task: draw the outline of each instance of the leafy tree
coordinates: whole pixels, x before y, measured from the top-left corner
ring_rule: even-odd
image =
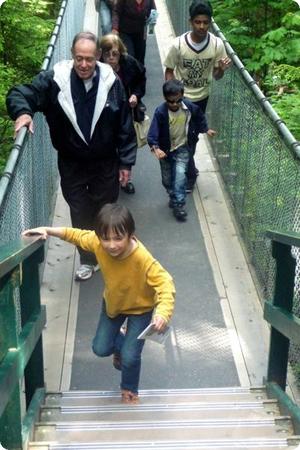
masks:
[[[47,0],[7,0],[0,8],[0,69],[1,73],[0,96],[0,174],[3,169],[12,144],[12,124],[7,114],[5,104],[6,93],[11,86],[20,83],[30,80],[40,69],[54,25],[57,13],[62,0],[45,1]]]
[[[281,1],[277,0],[212,0],[215,20],[248,70],[256,80],[277,111],[285,121],[289,129],[294,133],[296,137],[300,139],[300,119],[299,115],[300,93],[299,65],[300,57],[300,12],[299,7],[294,0]]]

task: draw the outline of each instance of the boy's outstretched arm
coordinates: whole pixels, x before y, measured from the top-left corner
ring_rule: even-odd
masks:
[[[61,238],[63,237],[65,228],[61,227],[36,227],[38,228],[29,229],[22,232],[22,236],[25,237],[36,235],[40,235],[41,239],[46,240],[48,236],[51,236]]]

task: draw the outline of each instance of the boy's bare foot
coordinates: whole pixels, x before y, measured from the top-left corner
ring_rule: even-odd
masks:
[[[122,389],[121,391],[122,397],[122,403],[131,404],[133,404],[134,405],[139,403],[139,398],[137,393],[133,393],[132,391]]]

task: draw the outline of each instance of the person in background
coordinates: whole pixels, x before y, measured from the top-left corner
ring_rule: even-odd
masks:
[[[165,82],[163,86],[163,94],[166,101],[156,108],[148,134],[148,143],[152,151],[160,163],[162,179],[162,183],[169,195],[169,207],[173,209],[173,214],[178,221],[185,221],[187,216],[185,207],[186,191],[186,172],[189,160],[190,154],[196,146],[199,133],[206,133],[210,135],[214,134],[213,130],[209,130],[207,124],[205,116],[200,108],[184,97],[184,87],[181,81],[174,79]]]
[[[54,236],[79,246],[95,254],[105,282],[101,314],[95,337],[93,341],[93,350],[96,355],[102,357],[113,355],[113,364],[116,369],[121,370],[121,388],[122,402],[132,404],[138,403],[138,389],[141,366],[141,355],[145,340],[136,339],[152,321],[155,332],[163,332],[173,313],[175,296],[175,289],[173,281],[170,275],[135,236],[135,225],[133,217],[126,207],[116,204],[106,204],[100,211],[97,217],[94,231],[60,227],[56,228],[48,227],[41,227],[23,232],[23,236],[38,234],[43,240],[50,236]],[[126,333],[120,329],[122,325],[127,318]]]
[[[112,31],[112,12],[114,1],[115,0],[95,0],[95,3],[96,9],[99,13],[100,19],[101,29],[102,35],[106,35]]]
[[[100,54],[97,38],[92,32],[80,32],[74,37],[71,50],[73,59],[59,62],[54,66],[53,70],[43,71],[35,77],[31,83],[12,87],[7,96],[7,108],[10,116],[15,122],[15,134],[25,125],[33,134],[33,116],[38,110],[44,114],[49,126],[52,143],[58,154],[58,165],[63,195],[70,208],[72,227],[84,229],[93,229],[96,215],[101,207],[106,203],[116,201],[119,194],[119,185],[126,185],[130,176],[131,166],[135,164],[137,147],[134,127],[123,85],[110,66],[99,62]],[[90,279],[95,270],[96,262],[94,255],[80,248],[80,267],[76,270],[75,278],[80,281]]]
[[[124,44],[118,35],[112,34],[104,35],[100,40],[99,45],[101,52],[101,61],[110,65],[120,78],[124,85],[128,100],[129,105],[132,111],[134,116],[137,109],[144,106],[140,101],[145,94],[146,78],[144,66],[133,57],[127,54],[127,50]],[[135,188],[131,179],[129,179],[127,183],[120,188],[128,194],[134,194]]]
[[[113,33],[119,34],[127,49],[129,54],[134,57],[144,66],[146,48],[147,28],[147,23],[148,19],[151,15],[151,11],[156,11],[156,6],[154,0],[115,0],[112,15],[112,29]]]
[[[231,61],[227,54],[222,40],[208,31],[210,27],[213,13],[210,3],[202,0],[194,0],[190,6],[189,10],[191,30],[183,34],[175,39],[170,49],[164,62],[165,70],[165,80],[176,78],[184,82],[185,97],[200,107],[203,113],[205,113],[209,95],[209,90],[212,79],[218,80],[222,78],[225,71],[231,66]],[[199,172],[196,168],[193,154],[191,154],[187,173],[188,181],[187,187],[188,193],[192,191]]]

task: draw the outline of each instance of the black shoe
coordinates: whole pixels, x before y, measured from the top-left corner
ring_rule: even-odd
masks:
[[[128,194],[134,194],[135,192],[135,188],[132,182],[130,180],[125,186],[121,186],[121,189]]]
[[[187,213],[183,205],[176,205],[178,206],[174,206],[173,213],[175,218],[179,221],[185,221],[187,216]]]
[[[174,204],[172,200],[173,199],[170,199],[168,204],[169,208],[173,209],[175,205]]]

